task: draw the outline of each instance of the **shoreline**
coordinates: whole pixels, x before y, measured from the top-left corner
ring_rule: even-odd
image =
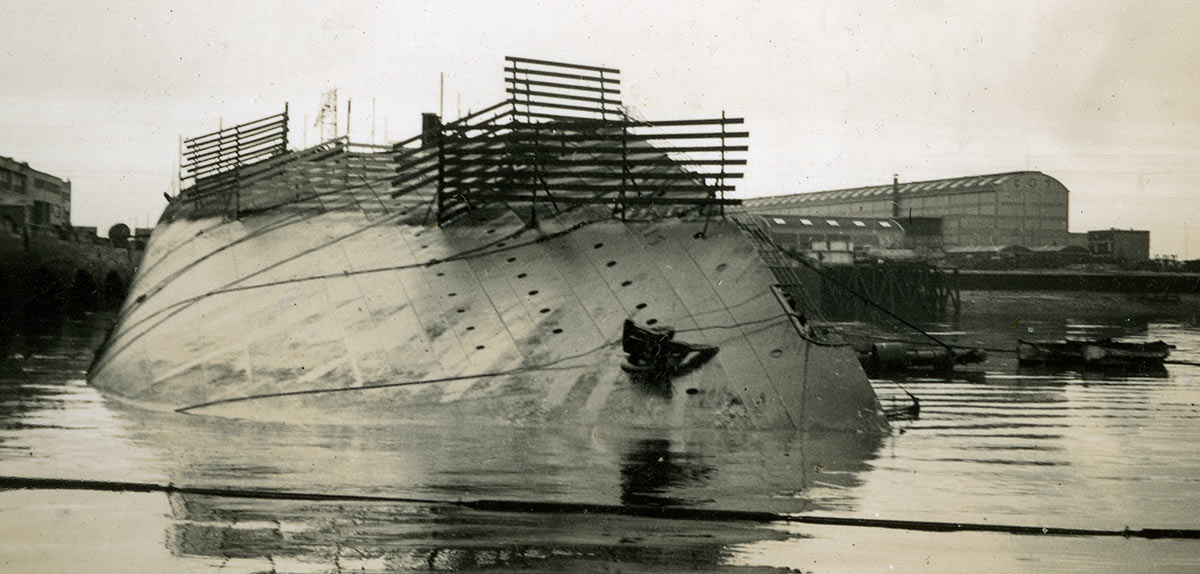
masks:
[[[1200,322],[1200,294],[1179,294],[1178,300],[1160,301],[1139,300],[1128,293],[1076,291],[1033,291],[963,290],[961,294],[962,307],[959,317],[1002,315],[1032,315],[1047,314],[1061,316],[1065,314],[1089,317],[1161,319],[1184,322]]]

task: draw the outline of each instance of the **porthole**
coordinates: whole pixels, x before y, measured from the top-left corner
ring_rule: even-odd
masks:
[[[549,308],[543,308],[539,310],[539,313],[544,314],[548,313],[552,310]]]
[[[501,248],[505,247],[506,243],[504,242],[500,242],[496,244],[496,248]]]
[[[521,279],[522,279],[528,276],[527,275],[526,273],[521,273],[517,275],[516,278]]]
[[[540,292],[537,290],[530,290],[528,293],[529,296],[533,296],[538,294]]]
[[[632,285],[632,281],[630,280],[626,280],[621,283],[621,284],[622,287],[626,287]]]
[[[467,331],[471,331],[475,330],[475,327],[473,326],[467,326],[465,330]]]
[[[784,353],[781,349],[774,349],[769,353],[772,358],[778,358],[782,357]]]
[[[448,297],[456,297],[458,293],[452,292],[448,294]]]
[[[593,249],[598,249],[602,248],[604,244],[602,243],[596,243],[593,247],[595,248]]]
[[[492,234],[497,230],[493,229],[489,229],[485,232],[488,234]]]
[[[510,263],[515,262],[517,259],[514,257],[509,257],[506,261]]]
[[[658,323],[658,320],[653,318],[648,320],[647,320],[646,324],[649,325],[654,325]]]
[[[645,303],[640,303],[636,305],[636,309],[643,309],[647,307],[647,304]]]
[[[456,312],[462,314],[460,313],[465,313],[465,309],[464,308],[460,308],[456,310]]]
[[[478,345],[474,348],[477,350],[482,350],[486,347],[483,345]]]
[[[563,331],[564,330],[560,328],[556,328],[552,330],[553,335],[554,334],[561,334]]]
[[[699,389],[695,388],[689,388],[684,392],[689,395],[694,395],[698,393],[699,393]]]
[[[436,275],[439,277],[442,277],[446,274],[443,272],[438,272]]]
[[[611,268],[612,267],[616,266],[617,262],[615,261],[610,261],[606,263],[606,266]]]
[[[717,265],[716,270],[719,272],[725,271],[728,267],[729,266],[725,263],[721,263]]]

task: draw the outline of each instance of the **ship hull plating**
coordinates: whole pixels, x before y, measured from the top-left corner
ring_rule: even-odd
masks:
[[[175,203],[159,222],[118,323],[93,365],[89,381],[112,395],[146,406],[197,414],[284,420],[354,422],[465,420],[483,423],[745,428],[878,428],[877,400],[850,347],[817,343],[802,337],[771,288],[775,280],[747,235],[732,222],[719,218],[652,218],[642,222],[620,221],[603,209],[579,209],[540,218],[535,229],[509,209],[482,210],[451,226],[423,225],[420,205],[371,215],[361,209],[269,210],[235,219],[186,213]],[[700,367],[646,384],[622,369],[622,324],[627,318],[644,325],[671,326],[681,341],[720,349]]]

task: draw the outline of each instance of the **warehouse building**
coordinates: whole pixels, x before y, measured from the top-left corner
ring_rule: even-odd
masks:
[[[1028,248],[1086,244],[1085,234],[1071,234],[1068,230],[1068,189],[1056,179],[1040,172],[1026,171],[904,183],[894,180],[893,184],[828,191],[746,199],[743,207],[747,212],[776,216],[844,217],[891,219],[901,222],[912,236],[906,246],[923,251],[933,251],[963,247],[994,247],[1017,246]]]

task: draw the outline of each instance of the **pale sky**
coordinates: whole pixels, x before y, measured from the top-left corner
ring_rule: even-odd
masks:
[[[343,100],[353,98],[352,139],[370,141],[374,98],[376,141],[403,139],[419,132],[419,114],[439,109],[439,73],[445,73],[445,115],[450,118],[504,99],[503,56],[512,55],[621,68],[624,101],[646,119],[684,119],[727,114],[746,118],[752,152],[738,195],[745,197],[889,183],[894,172],[907,181],[1030,169],[1056,176],[1071,192],[1071,231],[1116,227],[1152,230],[1152,253],[1200,258],[1200,207],[1189,201],[1200,185],[1200,36],[1200,3],[1192,2],[800,2],[335,2],[32,2],[0,0],[0,153],[73,181],[76,225],[154,224],[173,185],[178,140],[277,112],[291,102],[293,146],[302,146],[306,117],[309,145],[316,142],[312,125],[323,92],[335,86]]]

